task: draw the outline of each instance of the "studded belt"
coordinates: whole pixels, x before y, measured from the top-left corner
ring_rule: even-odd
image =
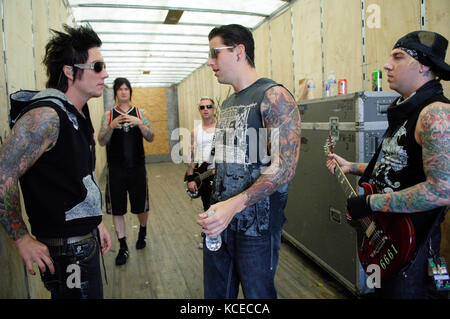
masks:
[[[64,246],[70,244],[74,244],[86,239],[92,238],[96,235],[96,231],[95,229],[89,233],[85,235],[80,236],[76,236],[65,238],[37,238],[37,240],[43,243],[48,246],[54,246],[52,247],[59,246]]]

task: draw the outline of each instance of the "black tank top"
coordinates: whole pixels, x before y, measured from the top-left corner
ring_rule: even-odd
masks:
[[[399,191],[425,181],[426,177],[423,169],[422,148],[415,140],[415,128],[421,111],[428,105],[434,102],[440,102],[449,103],[449,100],[443,95],[443,91],[440,82],[436,80],[432,80],[424,85],[412,96],[398,104],[399,98],[394,101],[388,109],[388,120],[389,124],[382,147],[383,155],[380,164],[375,172],[375,176],[374,180],[378,193],[386,193]],[[419,241],[425,238],[431,225],[435,219],[436,214],[440,212],[439,208],[426,212],[420,212],[408,214],[412,220],[415,228],[416,236]]]
[[[266,91],[272,87],[281,85],[268,78],[260,78],[253,84],[241,91],[233,94],[224,101],[221,108],[221,115],[216,127],[215,138],[215,163],[216,171],[214,188],[212,196],[212,203],[226,200],[250,187],[261,174],[263,169],[270,165],[269,158],[260,158],[266,152],[260,152],[260,146],[267,150],[267,133],[264,129],[260,108]],[[249,236],[260,236],[265,233],[279,231],[285,221],[284,209],[287,202],[289,182],[280,187],[277,191],[253,205],[246,208],[233,218],[229,226],[232,230],[243,233]]]
[[[94,131],[91,121],[87,104],[83,108],[83,114],[80,114],[63,93],[54,89],[47,89],[35,95],[30,103],[35,99],[46,97],[25,110],[22,114],[25,114],[28,110],[39,107],[50,107],[55,110],[58,115],[60,123],[59,135],[56,144],[49,150],[43,153],[33,166],[20,178],[20,182],[23,194],[25,206],[32,232],[36,237],[47,238],[53,238],[77,236],[86,234],[95,229],[102,219],[102,201],[101,194],[94,171],[95,163]]]
[[[146,165],[145,164],[145,156],[143,144],[143,137],[141,131],[138,126],[122,126],[115,129],[107,146],[107,158],[109,167],[118,168],[132,168]],[[110,111],[110,123],[116,118],[125,113],[121,113],[116,107]],[[141,118],[138,108],[133,107],[125,114]]]

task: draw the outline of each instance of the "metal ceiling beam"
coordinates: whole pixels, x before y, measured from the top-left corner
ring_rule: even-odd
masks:
[[[124,49],[106,49],[100,48],[101,52],[173,52],[178,53],[181,51],[179,50],[172,50],[154,49],[132,49],[128,50]],[[208,51],[188,51],[184,50],[184,52],[189,53],[208,53]]]
[[[167,36],[172,36],[193,37],[200,37],[204,38],[207,37],[207,34],[191,34],[171,33],[151,32],[121,32],[109,31],[106,31],[102,32],[95,32],[99,35],[146,35]]]
[[[270,15],[254,12],[241,11],[233,10],[225,10],[210,8],[198,8],[180,7],[162,6],[140,5],[116,4],[89,3],[91,4],[82,4],[72,5],[73,8],[78,7],[103,8],[126,9],[135,9],[158,10],[176,10],[192,12],[212,13],[227,14],[245,15],[252,16],[267,17]]]
[[[147,65],[152,64],[150,63],[156,64],[160,64],[165,62],[149,61],[106,61],[106,64],[107,66],[111,64],[132,64],[132,63],[136,64],[140,63],[144,63]],[[190,64],[201,65],[205,63],[203,62],[193,62],[187,61],[185,62],[170,62],[171,65],[178,64]]]
[[[191,71],[187,70],[174,70],[158,69],[149,68],[143,70],[146,71],[156,74],[167,74],[174,75],[183,74],[187,74]],[[111,72],[115,73],[124,72],[135,73],[139,73],[143,71],[142,68],[136,68],[132,69],[124,67],[120,68],[116,68],[114,69],[108,68],[108,73]]]
[[[180,81],[174,81],[158,80],[150,80],[146,81],[133,81],[131,82],[140,83],[177,83]],[[113,82],[114,81],[110,82],[107,84],[111,83],[112,84]]]
[[[153,69],[163,70],[167,69],[184,70],[192,70],[192,71],[196,70],[197,66],[193,67],[195,66],[190,67],[188,66],[159,66],[159,64],[155,64],[157,65],[144,65],[132,66],[128,66],[128,68],[144,68],[152,70]],[[109,66],[114,63],[112,62],[111,62],[107,64],[107,70],[114,68],[120,68],[123,63],[120,63],[119,66]]]
[[[156,42],[152,41],[146,42],[124,41],[102,41],[102,44],[149,44],[168,45],[178,45],[197,46],[208,46],[209,48],[209,44],[207,43],[177,43],[171,42],[173,43],[167,42]]]
[[[134,56],[127,56],[107,55],[103,55],[104,58],[124,58],[128,59],[133,58],[154,58],[173,59],[186,59],[203,60],[201,61],[207,60],[207,57],[199,57],[179,56],[170,56],[158,55],[154,55],[148,56],[150,55]]]
[[[138,20],[124,20],[104,19],[84,19],[80,20],[76,20],[77,22],[84,23],[113,23],[132,24],[130,23],[137,24],[164,24],[164,21],[160,21]],[[191,26],[198,26],[213,27],[220,26],[220,24],[204,23],[192,23],[182,22],[177,24],[178,25]]]

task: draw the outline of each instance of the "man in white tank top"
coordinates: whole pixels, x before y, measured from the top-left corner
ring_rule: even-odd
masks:
[[[211,151],[216,123],[214,101],[208,97],[201,97],[198,108],[202,121],[203,122],[194,128],[191,134],[191,139],[190,160],[187,165],[188,190],[193,193],[199,191],[198,186],[195,181],[192,180],[194,172],[203,163],[209,163],[206,169],[210,170],[214,167]],[[209,208],[211,195],[210,178],[201,183],[205,186],[200,189],[200,193],[205,211]]]

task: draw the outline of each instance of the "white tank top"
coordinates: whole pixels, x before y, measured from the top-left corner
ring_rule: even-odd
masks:
[[[209,132],[203,129],[202,124],[200,124],[197,131],[196,152],[195,156],[196,162],[200,164],[204,162],[213,163],[213,158],[211,156],[211,151],[214,133],[214,129]],[[213,164],[208,166],[208,170],[213,167]]]

